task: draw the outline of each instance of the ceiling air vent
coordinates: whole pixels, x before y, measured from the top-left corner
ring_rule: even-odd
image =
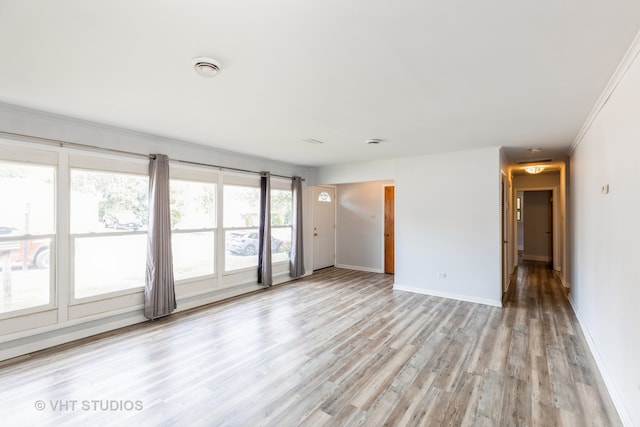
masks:
[[[192,60],[194,67],[198,74],[205,77],[213,77],[217,75],[221,71],[222,67],[221,63],[211,58],[205,57],[197,57]]]
[[[532,163],[548,163],[553,161],[553,159],[542,159],[540,160],[531,160],[521,161],[517,163],[520,164],[520,165]]]

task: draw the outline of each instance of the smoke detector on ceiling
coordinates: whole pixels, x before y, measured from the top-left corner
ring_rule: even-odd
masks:
[[[211,58],[205,57],[197,57],[193,58],[192,62],[197,73],[205,77],[213,77],[217,75],[222,69],[222,64],[218,61]]]

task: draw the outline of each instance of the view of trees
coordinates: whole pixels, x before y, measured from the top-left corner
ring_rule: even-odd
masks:
[[[71,181],[71,190],[97,200],[96,222],[101,222],[106,213],[131,213],[143,224],[147,223],[148,209],[148,178],[144,176],[128,174],[99,172],[82,170],[72,170]]]
[[[148,211],[148,177],[130,174],[101,172],[82,170],[72,170],[71,191],[83,195],[91,203],[96,204],[97,209],[93,209],[96,221],[100,223],[106,213],[131,213],[144,225],[147,221]],[[215,226],[215,184],[177,180],[171,180],[171,216],[173,228],[207,228]],[[258,227],[258,222],[260,193],[258,188],[228,185],[224,187],[225,195],[225,227]],[[291,225],[291,192],[286,190],[271,190],[271,216],[272,226]]]

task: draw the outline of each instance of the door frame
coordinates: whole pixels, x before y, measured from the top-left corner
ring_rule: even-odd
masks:
[[[382,255],[381,264],[383,273],[386,273],[385,269],[386,259],[386,249],[385,226],[386,204],[386,188],[390,187],[394,187],[394,254],[395,252],[395,198],[396,200],[395,191],[396,186],[394,181],[393,183],[384,184],[382,187],[382,205],[381,209],[382,227],[382,243],[382,249],[381,253]],[[396,264],[394,255],[394,273]]]
[[[316,212],[315,208],[317,200],[315,198],[315,188],[328,188],[333,190],[334,199],[333,204],[334,209],[333,214],[334,227],[333,232],[334,237],[333,240],[334,245],[333,249],[334,257],[334,267],[337,262],[337,240],[336,236],[337,220],[337,206],[338,190],[336,185],[315,185],[310,187],[311,191],[311,223],[310,227],[312,240],[311,249],[312,254],[311,259],[311,270],[315,272],[316,257],[315,250],[314,227],[316,216]]]
[[[561,222],[562,214],[560,211],[561,205],[559,197],[560,197],[560,186],[543,186],[539,187],[515,187],[512,192],[517,195],[519,191],[525,193],[529,191],[552,191],[552,208],[553,212],[552,217],[552,260],[551,264],[554,271],[560,272],[562,269],[562,255],[566,249],[566,247],[563,248],[561,242]],[[514,229],[514,239],[516,242],[515,247],[515,265],[518,266],[517,247],[517,224],[514,211],[511,219],[515,222],[516,226]]]
[[[509,266],[509,241],[513,240],[509,233],[510,203],[509,204],[510,183],[505,173],[501,171],[500,184],[500,241],[501,263],[501,296],[508,290],[510,278],[511,276]]]

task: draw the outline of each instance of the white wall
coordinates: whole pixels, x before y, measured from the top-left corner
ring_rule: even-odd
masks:
[[[315,184],[335,184],[383,180],[395,180],[395,288],[405,290],[501,306],[500,180],[500,148],[492,147],[483,149],[366,163],[342,165],[316,169]],[[447,278],[439,278],[438,273],[445,273]]]
[[[513,184],[515,189],[520,191],[528,189],[549,189],[559,187],[560,183],[560,174],[559,170],[554,172],[549,172],[533,175],[514,174],[513,179]]]
[[[389,181],[384,182],[374,182],[337,185],[336,234],[336,266],[374,272],[384,272],[384,186],[394,184]]]
[[[138,152],[143,154],[156,153],[166,154],[171,158],[219,165],[257,171],[269,171],[273,174],[289,176],[295,175],[308,178],[309,169],[305,167],[216,149],[175,139],[166,138],[138,132],[29,109],[0,102],[0,131],[19,133],[120,150]]]
[[[571,300],[589,343],[621,416],[626,425],[640,426],[640,280],[638,275],[640,224],[640,169],[637,164],[640,157],[640,59],[636,56],[640,49],[640,39],[636,38],[629,54],[616,75],[601,98],[603,102],[594,108],[594,120],[587,122],[584,132],[570,158],[570,218],[572,223],[571,238]],[[601,186],[609,184],[609,194],[601,194]]]

